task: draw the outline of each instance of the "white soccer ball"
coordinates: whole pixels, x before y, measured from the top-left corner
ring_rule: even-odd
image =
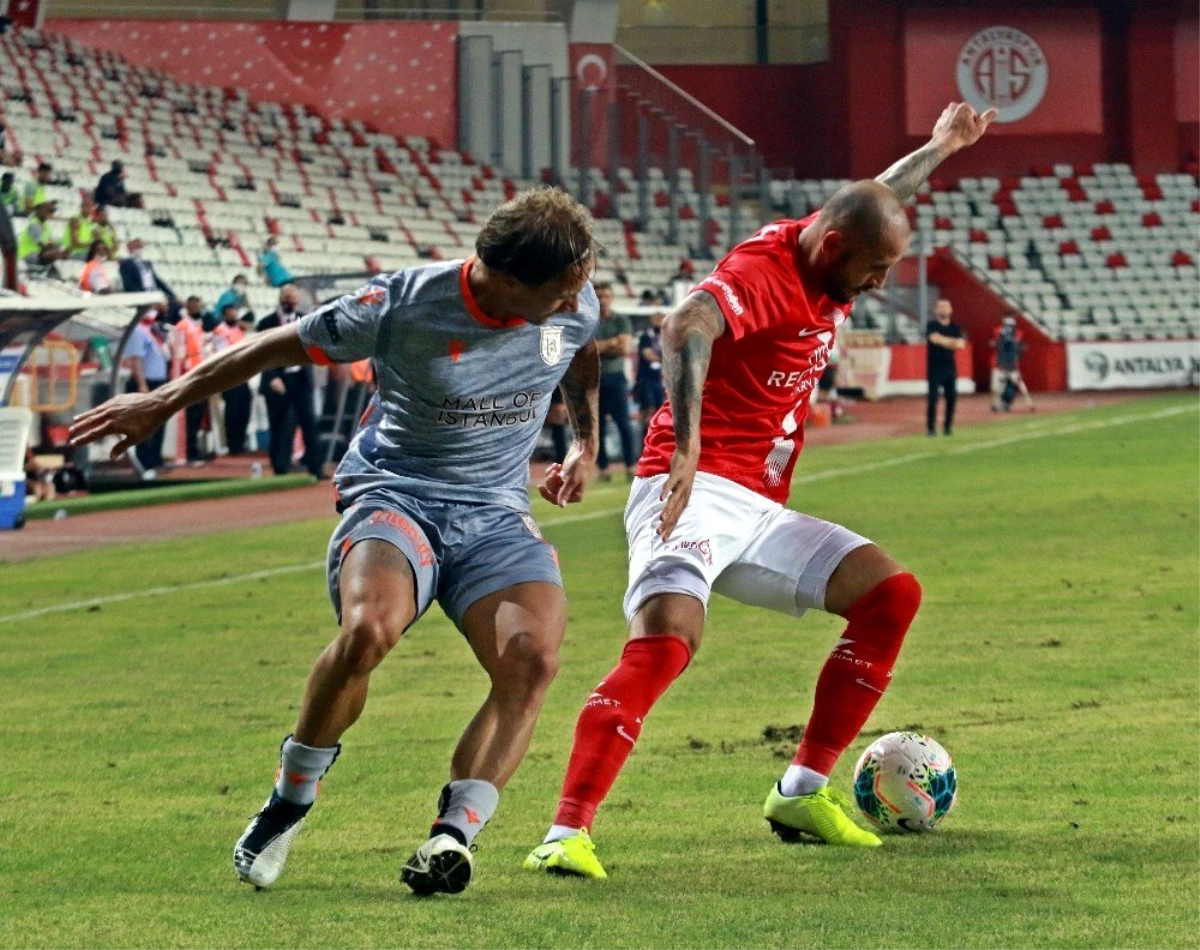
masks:
[[[880,737],[863,752],[855,767],[854,794],[858,807],[873,824],[881,829],[902,832],[926,832],[932,830],[954,807],[957,796],[957,775],[950,756],[940,744],[931,737],[912,732],[894,732]]]

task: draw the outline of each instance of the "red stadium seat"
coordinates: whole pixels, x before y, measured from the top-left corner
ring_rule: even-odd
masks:
[[[1095,212],[1102,215],[1113,214],[1115,213],[1115,207],[1112,201],[1106,199],[1097,202],[1095,206]]]
[[[1107,256],[1105,260],[1107,267],[1111,269],[1123,268],[1128,266],[1128,261],[1124,254],[1120,252],[1116,252]]]
[[[1080,249],[1078,243],[1073,240],[1060,242],[1059,247],[1059,253],[1062,255],[1076,255],[1080,254]]]
[[[1164,222],[1161,216],[1158,212],[1150,212],[1142,216],[1142,223],[1144,227],[1150,228],[1163,226]]]
[[[1090,235],[1092,240],[1097,242],[1110,240],[1112,238],[1112,234],[1109,228],[1105,226],[1100,226],[1092,229]]]

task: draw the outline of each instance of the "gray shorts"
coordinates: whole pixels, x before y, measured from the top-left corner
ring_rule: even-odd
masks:
[[[416,582],[416,618],[422,616],[435,597],[444,611],[460,630],[466,609],[481,598],[516,584],[543,581],[563,587],[556,549],[543,539],[532,516],[500,505],[442,503],[395,496],[369,495],[346,509],[330,540],[327,562],[328,589],[339,625],[341,621],[340,572],[344,557],[356,543],[369,539],[384,540],[398,549],[410,562]]]

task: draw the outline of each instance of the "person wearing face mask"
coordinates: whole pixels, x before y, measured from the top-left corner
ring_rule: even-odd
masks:
[[[245,454],[247,430],[251,415],[252,393],[248,383],[243,382],[222,393],[226,442],[229,454],[235,456]],[[214,355],[229,347],[241,342],[247,335],[246,325],[239,318],[237,304],[227,303],[220,309],[221,321],[212,333],[212,350]]]
[[[233,279],[230,287],[225,289],[218,298],[213,309],[213,313],[223,320],[226,306],[234,306],[238,314],[249,307],[247,292],[248,280],[244,274],[238,274]]]
[[[273,471],[278,475],[286,474],[291,470],[293,442],[296,428],[300,428],[304,445],[303,465],[314,476],[321,477],[321,461],[319,452],[317,424],[314,406],[314,385],[311,364],[266,369],[261,375],[260,392],[266,400],[269,420],[269,452]],[[276,310],[259,322],[257,329],[262,332],[295,323],[300,315],[298,311],[299,294],[295,285],[287,284],[280,289],[279,304]]]
[[[267,241],[259,259],[259,271],[272,287],[282,287],[292,283],[294,277],[283,263],[278,252],[278,237],[272,236]]]
[[[172,310],[178,310],[178,299],[173,291],[157,273],[152,263],[144,257],[144,241],[135,237],[128,242],[129,256],[120,261],[119,272],[124,292],[141,292],[159,290],[166,296]]]

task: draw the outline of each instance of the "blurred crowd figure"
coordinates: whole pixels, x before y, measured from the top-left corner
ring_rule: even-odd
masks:
[[[1029,411],[1037,411],[1019,368],[1020,360],[1025,348],[1017,323],[1016,314],[1008,313],[1004,317],[991,342],[995,363],[992,376],[992,388],[994,399],[991,408],[993,412],[1010,412],[1018,393],[1022,396]]]

